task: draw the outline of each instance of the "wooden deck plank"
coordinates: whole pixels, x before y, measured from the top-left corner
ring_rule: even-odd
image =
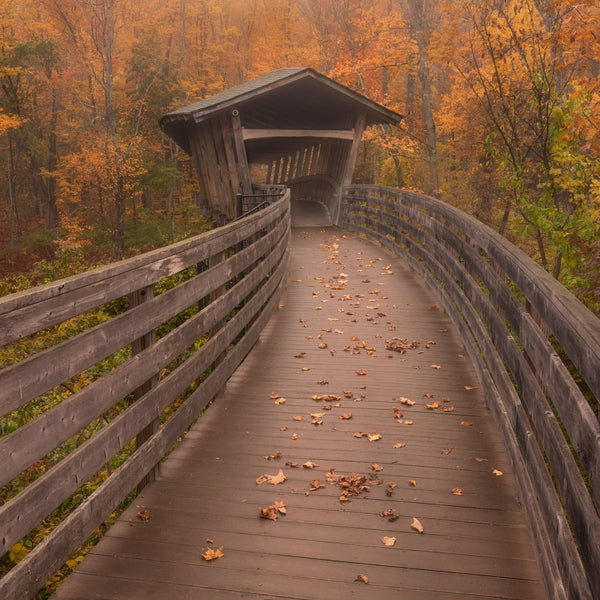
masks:
[[[436,307],[435,297],[403,263],[367,242],[334,229],[295,231],[289,280],[281,304],[250,355],[230,380],[225,390],[161,467],[161,477],[139,497],[54,596],[59,600],[78,598],[306,598],[407,598],[416,600],[470,598],[544,598],[544,592],[507,458],[473,369],[447,316]],[[327,483],[325,475],[332,468],[339,474],[357,473],[376,480],[365,493],[340,504],[340,488]],[[278,500],[285,502],[288,511],[275,522],[258,518],[258,510]],[[393,337],[419,341],[419,346],[402,354],[385,348]],[[281,485],[255,484],[257,476],[277,473],[281,467],[288,479]],[[212,547],[223,547],[225,556],[209,564],[200,557],[210,538]],[[355,432],[379,433],[382,439],[372,442],[355,436]],[[153,512],[147,524],[136,518],[141,506]],[[409,527],[416,516],[426,530],[421,535]],[[390,508],[398,518],[393,523],[379,515]],[[396,537],[394,547],[384,547],[383,536]],[[321,425],[311,423],[313,413],[323,413]],[[329,394],[341,398],[317,401],[311,397]],[[400,396],[416,401],[413,407],[400,404]],[[369,577],[368,584],[353,581],[359,573]],[[389,481],[398,484],[389,497],[385,492]],[[312,480],[319,480],[324,487],[310,492]],[[394,406],[403,413],[402,424],[395,419]],[[310,459],[317,465],[312,470],[301,467]],[[272,391],[286,399],[276,405]],[[440,402],[434,411],[426,405]],[[280,451],[281,458],[266,460]],[[376,473],[372,463],[384,468]]]

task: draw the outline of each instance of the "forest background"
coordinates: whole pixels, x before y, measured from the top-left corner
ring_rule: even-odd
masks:
[[[0,295],[168,243],[211,226],[202,212],[190,160],[158,129],[160,115],[280,67],[309,66],[404,115],[400,128],[367,131],[353,181],[403,187],[434,195],[473,214],[518,244],[600,315],[600,8],[594,0],[144,0],[0,0],[0,278]]]

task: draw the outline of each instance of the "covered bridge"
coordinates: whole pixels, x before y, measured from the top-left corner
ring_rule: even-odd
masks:
[[[251,196],[256,190],[255,184],[284,185],[292,190],[292,203],[304,200],[317,201],[323,208],[323,218],[329,223],[338,221],[341,186],[351,183],[361,138],[365,127],[380,124],[399,124],[401,116],[309,68],[282,68],[168,114],[161,119],[161,128],[192,156],[198,176],[202,201],[208,211],[219,221],[227,221],[237,217],[236,194]]]

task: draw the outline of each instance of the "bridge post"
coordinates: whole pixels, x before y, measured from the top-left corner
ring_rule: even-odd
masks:
[[[151,300],[154,296],[154,287],[151,285],[134,292],[129,295],[130,308],[140,305]],[[132,355],[135,356],[156,342],[156,332],[153,330],[141,337],[132,341]],[[159,419],[155,419],[146,428],[139,432],[136,438],[136,447],[139,448],[159,429]],[[155,375],[139,387],[133,393],[134,402],[138,400],[148,393],[152,388],[156,386],[158,380],[157,375]],[[147,485],[157,478],[159,471],[159,465],[157,465],[148,472],[138,484],[138,493]]]

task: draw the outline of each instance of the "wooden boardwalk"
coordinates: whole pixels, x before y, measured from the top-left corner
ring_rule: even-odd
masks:
[[[534,600],[545,596],[506,455],[469,360],[447,316],[435,306],[435,297],[403,263],[375,246],[336,229],[293,230],[291,269],[279,312],[274,315],[256,347],[228,383],[227,388],[161,467],[161,478],[146,489],[55,594],[55,599],[187,599],[284,598],[337,600],[343,598],[412,599],[505,598]],[[259,518],[259,511],[277,503],[284,502],[286,513],[273,520]],[[277,476],[281,470],[287,478],[282,484],[256,483],[262,475]],[[343,484],[368,486],[343,502]],[[222,547],[224,556],[207,563],[202,552]],[[416,517],[425,531],[421,534],[410,526]],[[387,547],[382,538],[395,538],[395,545]],[[415,406],[400,403],[400,397],[411,399]]]

